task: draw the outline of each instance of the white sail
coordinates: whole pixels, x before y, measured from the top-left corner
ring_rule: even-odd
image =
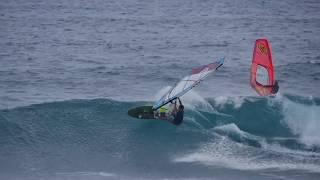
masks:
[[[223,57],[220,61],[213,63],[200,67],[192,69],[192,74],[185,77],[166,93],[154,104],[153,109],[155,110],[165,105],[171,101],[179,97],[180,97],[196,86],[211,73],[218,69],[219,67],[223,65],[224,59]]]

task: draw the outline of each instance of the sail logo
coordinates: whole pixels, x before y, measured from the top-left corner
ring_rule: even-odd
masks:
[[[258,44],[258,48],[262,54],[263,54],[267,55],[268,51],[266,47],[262,44]]]

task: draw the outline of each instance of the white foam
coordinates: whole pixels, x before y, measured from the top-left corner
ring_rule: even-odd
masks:
[[[274,96],[272,97],[267,97],[267,102],[268,106],[272,106],[271,107],[275,105],[276,104],[281,103],[284,99],[283,95],[279,92]]]
[[[197,163],[203,164],[209,166],[225,167],[234,169],[245,170],[265,170],[269,169],[288,170],[304,170],[314,172],[320,172],[320,165],[313,163],[309,163],[302,160],[290,160],[289,158],[283,159],[271,158],[273,159],[263,158],[265,153],[269,153],[260,148],[251,147],[240,143],[236,143],[232,141],[225,137],[221,137],[221,138],[212,142],[201,145],[199,149],[194,152],[178,156],[174,158],[174,162]],[[268,156],[268,154],[265,155]]]
[[[232,104],[234,107],[234,108],[239,109],[241,107],[244,102],[244,97],[231,97],[223,96],[219,96],[213,99],[215,100],[217,106],[222,107],[223,107],[228,104]]]
[[[251,134],[243,131],[235,124],[233,123],[229,123],[231,124],[221,125],[223,126],[218,126],[212,129],[215,131],[220,132],[218,131],[224,132],[230,134],[236,134],[241,137],[239,138],[244,138],[257,141],[264,141],[264,139],[262,138]]]
[[[191,90],[183,96],[182,95],[181,99],[187,108],[195,110],[195,109],[200,110],[206,112],[215,112],[215,110],[207,100],[194,91],[192,90]]]
[[[242,134],[246,133],[239,129],[239,128],[236,124],[232,123],[230,124],[228,124],[220,126],[215,127],[214,130],[222,130],[228,132],[232,132],[236,133],[240,135],[244,135]]]
[[[320,158],[320,153],[308,151],[296,150],[289,149],[282,146],[276,143],[269,144],[264,142],[262,142],[262,148],[263,148],[268,151],[271,152],[284,153],[289,156],[295,157],[299,156],[303,156],[308,158],[310,157],[315,158],[313,157]],[[275,139],[277,139],[276,137]],[[282,139],[284,139],[283,137]],[[291,139],[293,139],[292,137]]]
[[[105,172],[94,172],[84,171],[80,171],[78,172],[69,172],[55,173],[58,175],[73,176],[95,176],[110,177],[115,177],[116,175],[116,174]]]
[[[320,146],[320,130],[319,132],[320,124],[320,120],[318,114],[320,114],[320,106],[314,105],[316,104],[311,105],[307,105],[299,103],[296,103],[287,99],[286,98],[283,102],[283,108],[284,122],[286,123],[293,133],[300,136],[300,141],[305,144],[309,146],[315,145]]]

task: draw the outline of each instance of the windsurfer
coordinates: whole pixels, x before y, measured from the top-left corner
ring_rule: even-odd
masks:
[[[275,82],[273,86],[272,87],[271,93],[276,94],[278,92],[279,88],[278,82],[276,79]]]
[[[178,106],[176,99],[173,103],[173,101],[169,101],[171,102],[171,106],[169,108],[162,106],[159,110],[154,113],[155,114],[155,118],[158,119],[166,120],[176,125],[180,125],[183,121],[184,111],[184,106],[181,101],[180,98],[177,98],[179,102],[179,104]]]
[[[171,122],[176,125],[180,125],[183,121],[184,111],[184,106],[181,101],[180,98],[177,98],[179,102],[179,106],[177,106],[177,101],[174,102],[174,106],[170,117],[167,119]]]
[[[267,96],[272,94],[276,94],[278,92],[279,88],[278,82],[276,81],[275,74],[275,68],[273,65],[274,61],[273,63],[271,48],[269,43],[267,39],[257,39],[255,43],[254,51],[252,60],[251,73],[250,82],[251,86],[259,95],[263,96]],[[263,81],[263,83],[257,81],[257,78],[259,73],[257,72],[263,72],[266,71],[267,73],[268,79],[267,81]],[[260,80],[262,80],[261,77]],[[261,70],[263,69],[264,71]]]
[[[266,85],[262,87],[266,88],[270,88],[270,91],[272,94],[276,94],[278,92],[279,88],[278,82],[276,79],[273,85]]]

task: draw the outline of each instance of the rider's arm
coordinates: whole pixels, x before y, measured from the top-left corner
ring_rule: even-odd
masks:
[[[174,111],[176,114],[177,110],[177,101],[175,101],[174,104]]]
[[[179,105],[182,105],[182,101],[181,103],[180,97],[179,99],[178,97]]]

